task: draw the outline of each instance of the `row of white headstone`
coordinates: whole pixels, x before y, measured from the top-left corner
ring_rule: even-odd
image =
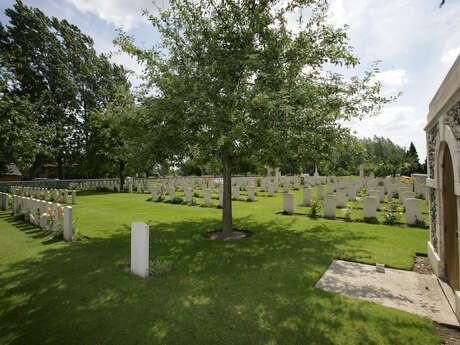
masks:
[[[10,192],[11,194],[43,200],[51,200],[54,202],[58,202],[66,204],[69,204],[69,191],[66,189],[51,189],[32,187],[14,186],[10,186]],[[76,191],[72,189],[71,200],[71,204],[76,204]]]
[[[325,218],[336,219],[336,208],[345,208],[347,199],[345,190],[341,189],[334,194],[328,194],[322,197]],[[412,196],[403,199],[403,204],[405,208],[406,220],[406,224],[410,225],[414,224],[418,221],[422,220],[422,200]],[[364,219],[376,218],[378,209],[380,208],[380,203],[382,200],[377,196],[371,195],[363,198],[363,215]],[[284,193],[283,208],[283,212],[289,214],[294,214],[294,195],[289,193]],[[310,206],[312,199],[312,190],[309,188],[304,188],[302,201],[298,206]],[[354,190],[352,195],[356,196]]]
[[[14,215],[20,212],[27,212],[34,215],[33,217],[29,217],[28,221],[33,225],[39,227],[46,231],[49,225],[47,218],[52,216],[57,211],[56,224],[62,224],[63,228],[63,234],[64,240],[70,242],[72,241],[73,232],[72,206],[63,206],[57,203],[53,203],[29,197],[25,197],[17,195],[12,195],[12,212]],[[0,193],[1,209],[4,210],[9,210],[9,193]],[[46,213],[47,217],[42,216]]]

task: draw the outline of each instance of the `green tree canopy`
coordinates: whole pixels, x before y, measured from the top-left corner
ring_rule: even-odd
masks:
[[[66,21],[48,17],[39,9],[25,6],[22,1],[17,0],[13,7],[6,9],[5,13],[9,19],[9,25],[0,24],[0,71],[3,80],[8,79],[8,83],[3,82],[0,96],[4,104],[8,103],[10,108],[15,110],[17,115],[22,117],[25,101],[29,104],[27,115],[14,125],[10,123],[12,139],[15,133],[19,133],[19,123],[26,122],[36,125],[41,130],[38,135],[33,136],[36,144],[33,149],[27,145],[28,151],[23,151],[24,157],[29,156],[28,152],[35,152],[34,166],[42,165],[42,158],[58,165],[59,177],[63,176],[63,165],[78,162],[84,168],[83,160],[89,135],[87,125],[90,111],[97,109],[101,111],[109,102],[114,102],[113,96],[120,87],[129,87],[125,70],[121,67],[110,63],[106,55],[97,55],[93,47],[93,40],[81,32],[79,28]],[[18,160],[13,155],[8,154],[8,160]],[[29,165],[32,159],[27,158]]]

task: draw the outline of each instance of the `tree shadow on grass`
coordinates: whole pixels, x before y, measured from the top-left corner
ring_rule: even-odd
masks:
[[[336,231],[332,232],[322,223],[299,230],[291,229],[295,220],[281,223],[274,221],[261,222],[248,217],[236,219],[235,228],[250,230],[255,236],[239,241],[223,242],[207,240],[203,235],[208,231],[219,229],[220,221],[209,219],[150,224],[150,257],[172,261],[177,269],[162,277],[144,281],[119,269],[117,265],[130,263],[130,226],[126,224],[112,231],[110,239],[93,238],[89,241],[69,244],[61,243],[45,247],[39,256],[11,263],[0,275],[0,342],[18,344],[251,344],[263,343],[286,344],[385,343],[409,343],[416,337],[418,344],[434,342],[435,337],[429,322],[400,312],[315,289],[314,285],[344,244],[359,241],[364,234]],[[36,233],[17,223],[17,228],[33,238]]]

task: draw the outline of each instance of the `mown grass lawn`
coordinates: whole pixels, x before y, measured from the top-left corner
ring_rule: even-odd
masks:
[[[306,217],[277,215],[282,209],[282,192],[273,198],[258,197],[256,202],[234,201],[234,228],[253,231],[253,237],[235,242],[208,241],[203,235],[220,227],[221,209],[147,202],[149,195],[101,193],[78,195],[78,205],[74,206],[74,217],[78,218],[81,232],[91,240],[70,244],[48,240],[40,230],[13,219],[8,212],[0,212],[0,343],[5,344],[356,344],[439,344],[440,340],[430,320],[397,310],[313,288],[334,258],[373,263],[377,262],[404,269],[411,269],[415,252],[425,252],[429,230],[316,219]],[[117,268],[130,261],[130,225],[134,220],[150,223],[150,256],[172,262],[176,269],[161,278],[144,281]],[[296,203],[302,199],[299,190],[296,194]]]

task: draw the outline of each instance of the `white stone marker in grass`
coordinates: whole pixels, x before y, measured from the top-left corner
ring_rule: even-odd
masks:
[[[235,200],[239,200],[240,198],[240,189],[239,185],[234,185],[233,188],[233,197]]]
[[[68,202],[68,190],[66,190],[68,189],[64,190],[64,203],[67,204]]]
[[[171,201],[173,201],[175,197],[175,188],[174,186],[170,186],[168,191],[170,198]]]
[[[273,183],[269,183],[268,186],[268,192],[267,196],[269,197],[273,197],[275,192],[275,185]]]
[[[310,206],[311,204],[312,195],[312,191],[310,188],[306,187],[303,188],[302,199],[302,204],[301,202],[300,206]]]
[[[377,197],[373,196],[363,197],[363,216],[365,219],[368,218],[376,218],[376,210],[377,210],[376,206],[378,202]]]
[[[334,219],[336,218],[336,199],[334,195],[328,195],[324,197],[324,216],[325,218]]]
[[[356,201],[356,187],[354,186],[349,186],[347,189],[347,191],[348,197],[350,201]]]
[[[64,207],[64,227],[63,236],[65,241],[70,242],[72,241],[72,236],[73,230],[72,225],[73,227],[72,212],[72,208],[71,206],[68,206]]]
[[[288,193],[289,192],[290,182],[287,180],[285,180],[283,184],[283,191],[284,193]]]
[[[249,185],[247,190],[248,192],[248,200],[254,201],[255,199],[255,187],[253,185]]]
[[[149,226],[143,222],[133,222],[131,228],[131,272],[136,275],[144,279],[148,277],[149,273]]]
[[[321,184],[320,183],[317,187],[317,197],[319,200],[323,200],[324,198],[325,193],[324,192],[324,186]]]
[[[184,189],[185,201],[188,203],[192,202],[192,198],[193,194],[192,189],[193,188],[187,187]]]
[[[283,193],[284,199],[284,205],[283,209],[284,213],[291,214],[295,213],[294,212],[294,195],[289,193]]]
[[[159,193],[159,189],[157,187],[153,187],[151,190],[151,193],[152,201],[156,201],[158,198]]]
[[[48,203],[45,201],[41,201],[40,204],[40,222],[39,220],[40,227],[42,230],[46,230],[48,224],[47,223],[47,217],[42,217],[43,214],[48,214]]]
[[[75,205],[76,203],[76,192],[74,189],[72,192],[72,204]]]
[[[211,206],[211,190],[209,189],[203,189],[203,193],[204,203],[207,207]]]
[[[370,190],[368,193],[370,197],[374,197],[375,199],[375,205],[377,211],[380,207],[380,192],[377,190]]]
[[[406,224],[411,225],[416,224],[417,220],[421,221],[422,219],[422,200],[420,199],[412,198],[408,198],[405,200],[406,204]]]
[[[406,207],[406,200],[410,198],[415,198],[415,192],[407,191],[405,192],[400,193],[399,198],[400,202]]]
[[[337,207],[340,208],[345,208],[346,204],[346,191],[343,189],[338,189],[336,193],[337,203]]]

